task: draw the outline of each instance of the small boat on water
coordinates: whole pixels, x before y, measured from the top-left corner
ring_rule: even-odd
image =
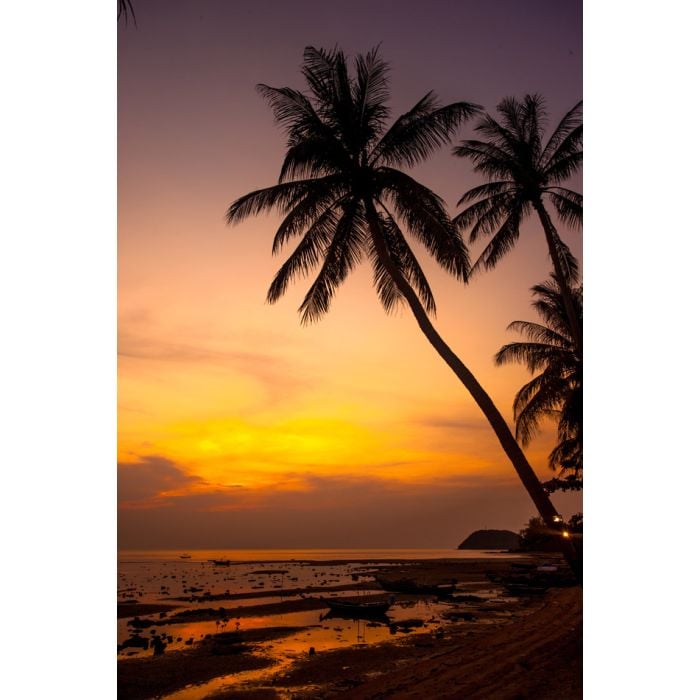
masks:
[[[180,559],[191,559],[191,555],[188,553],[184,553],[180,555]]]
[[[370,601],[345,600],[336,598],[321,598],[322,602],[329,607],[331,611],[335,613],[352,614],[359,616],[384,616],[394,602],[392,600]]]

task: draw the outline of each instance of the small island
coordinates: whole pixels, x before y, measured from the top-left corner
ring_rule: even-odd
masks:
[[[457,548],[461,550],[470,549],[517,549],[520,544],[520,538],[517,533],[507,530],[495,530],[488,529],[473,531]]]

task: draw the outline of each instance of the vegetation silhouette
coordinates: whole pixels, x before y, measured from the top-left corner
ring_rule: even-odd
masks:
[[[129,24],[129,15],[133,20],[135,27],[136,25],[136,20],[134,11],[131,0],[118,0],[118,20],[124,17],[125,26]]]
[[[493,401],[432,325],[429,315],[435,313],[435,303],[427,281],[399,225],[420,242],[444,269],[465,283],[470,271],[467,250],[440,197],[397,168],[417,165],[450,139],[462,122],[478,112],[478,106],[464,101],[441,106],[431,91],[388,127],[388,65],[379,57],[378,48],[355,59],[355,76],[351,78],[343,51],[305,48],[302,71],[310,91],[309,95],[288,87],[257,86],[287,134],[287,150],[277,185],[243,195],[229,206],[226,217],[231,225],[275,207],[285,216],[274,237],[273,254],[295,235],[302,239],[272,281],[267,297],[271,304],[283,295],[291,281],[321,266],[299,309],[303,323],[315,321],[328,311],[335,290],[366,255],[374,268],[374,285],[382,305],[389,312],[406,301],[425,336],[471,394],[492,427],[541,516],[553,528],[558,529],[561,521],[547,494]]]
[[[568,224],[580,227],[583,219],[583,195],[560,185],[580,169],[582,161],[582,101],[575,104],[564,116],[544,144],[544,130],[546,116],[543,97],[527,94],[521,102],[511,97],[502,100],[497,107],[501,122],[487,114],[482,116],[475,128],[486,140],[465,140],[453,150],[454,155],[471,159],[476,171],[487,176],[490,181],[466,191],[457,205],[470,204],[454,218],[459,229],[470,228],[470,244],[489,235],[491,239],[473,268],[493,268],[518,240],[523,219],[533,210],[537,213],[544,230],[556,280],[563,298],[578,354],[582,357],[582,331],[569,290],[579,279],[578,263],[568,247],[561,239],[544,204],[545,199],[552,203],[562,220]]]
[[[574,338],[562,297],[556,281],[552,280],[531,288],[535,298],[532,304],[543,322],[513,321],[507,329],[518,331],[528,338],[528,342],[514,342],[503,346],[495,356],[496,365],[517,362],[524,363],[535,376],[517,392],[513,406],[516,423],[516,437],[524,447],[539,430],[542,420],[551,417],[557,421],[557,444],[549,456],[549,464],[552,469],[561,468],[560,476],[568,476],[563,485],[580,482],[583,466],[583,363],[576,350]],[[578,324],[582,326],[583,312],[583,294],[582,285],[570,290]]]

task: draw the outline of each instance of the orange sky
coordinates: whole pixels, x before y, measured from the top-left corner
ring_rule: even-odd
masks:
[[[302,327],[295,312],[307,287],[302,280],[275,306],[265,304],[265,292],[282,259],[270,256],[275,217],[260,217],[230,229],[222,219],[228,203],[245,192],[275,183],[285,142],[253,88],[256,82],[302,87],[296,72],[305,42],[369,49],[375,37],[354,35],[339,15],[279,42],[265,56],[224,36],[230,15],[197,17],[189,4],[169,14],[157,3],[139,15],[139,31],[120,29],[119,236],[119,534],[122,547],[453,546],[477,526],[518,528],[535,512],[477,406],[427,342],[407,310],[387,317],[375,296],[367,264],[340,288],[329,314],[317,325]],[[515,336],[504,330],[513,319],[531,319],[529,287],[547,278],[549,267],[544,238],[535,220],[524,225],[518,247],[492,272],[477,277],[467,288],[450,279],[418,251],[437,299],[437,328],[479,379],[509,420],[513,395],[529,376],[521,367],[495,368],[492,355]],[[409,29],[383,22],[373,31],[384,32],[383,54],[394,66],[396,112],[408,108],[429,89],[443,87],[441,98],[478,101],[491,110],[500,97],[539,89],[547,95],[555,118],[581,97],[579,24],[557,14],[554,3],[546,4],[549,17],[570,22],[569,32],[546,48],[547,60],[537,56],[514,77],[505,62],[480,89],[449,70],[457,53],[477,50],[460,44],[458,36],[430,37],[434,47],[430,76],[421,57],[399,49]],[[446,198],[454,215],[457,197],[478,182],[466,163],[444,151],[412,174]],[[553,435],[548,430],[526,452],[543,479],[552,476],[545,466]],[[578,256],[581,252],[581,233],[559,230]],[[253,31],[260,20],[252,10],[236,27]],[[564,513],[580,506],[578,496],[558,501]],[[564,71],[555,56],[573,49],[575,56]],[[516,60],[521,44],[508,48]]]

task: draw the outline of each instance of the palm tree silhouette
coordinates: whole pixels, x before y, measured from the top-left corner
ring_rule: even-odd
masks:
[[[469,204],[454,220],[459,229],[471,228],[469,241],[473,243],[483,236],[491,236],[490,241],[473,267],[493,268],[518,240],[522,220],[533,210],[537,213],[544,230],[556,280],[563,298],[578,353],[582,356],[582,331],[569,290],[570,286],[578,281],[578,264],[568,247],[561,239],[544,204],[545,199],[549,200],[565,223],[581,226],[583,216],[583,200],[582,195],[560,185],[580,168],[582,161],[582,102],[578,102],[560,121],[545,144],[543,144],[546,115],[543,98],[538,95],[526,95],[521,102],[511,97],[504,99],[497,107],[501,122],[488,115],[483,115],[475,128],[486,140],[466,140],[454,149],[455,155],[471,159],[477,172],[485,174],[489,181],[466,192],[457,205]]]
[[[535,376],[517,392],[513,406],[516,423],[516,437],[525,447],[539,430],[542,420],[548,417],[556,419],[558,442],[548,459],[551,469],[559,468],[577,478],[581,475],[583,464],[582,440],[583,436],[583,364],[577,352],[572,331],[557,282],[553,279],[545,283],[534,286],[531,290],[536,297],[532,304],[543,322],[515,321],[507,329],[518,331],[527,338],[529,342],[514,342],[503,346],[495,356],[497,366],[514,362],[524,363]],[[582,286],[570,290],[579,325],[583,317],[583,297]]]
[[[301,236],[300,242],[274,278],[266,298],[272,303],[284,293],[290,281],[321,266],[299,309],[303,323],[315,321],[328,311],[335,290],[366,255],[374,268],[374,285],[383,306],[389,311],[405,300],[428,340],[473,396],[490,423],[544,520],[554,526],[558,514],[498,409],[470,371],[443,340],[429,320],[436,307],[430,288],[402,230],[421,242],[444,269],[466,283],[470,269],[466,247],[446,211],[443,199],[394,166],[414,166],[448,141],[460,124],[478,111],[478,106],[464,101],[441,107],[431,91],[388,127],[388,67],[376,50],[355,59],[355,77],[350,76],[344,54],[338,50],[328,51],[306,47],[302,70],[311,95],[286,87],[257,86],[288,135],[287,148],[278,184],[240,197],[227,209],[227,221],[232,224],[274,207],[285,215],[272,243],[275,253],[292,237]]]

